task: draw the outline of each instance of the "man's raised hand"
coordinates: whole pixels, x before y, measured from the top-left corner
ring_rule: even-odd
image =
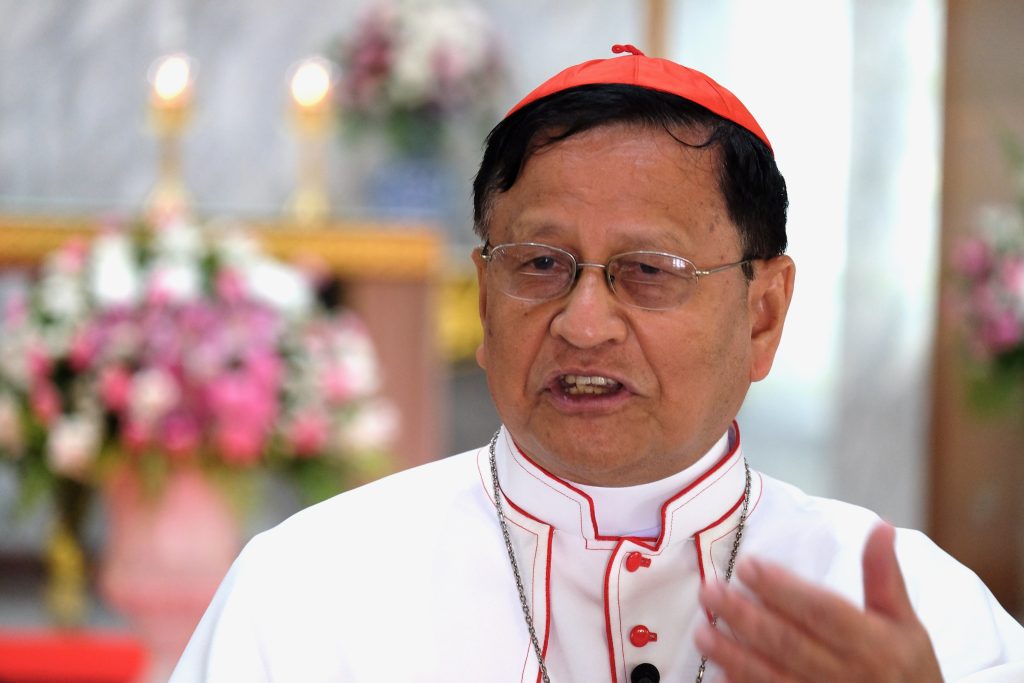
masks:
[[[700,602],[729,626],[735,638],[704,624],[696,633],[697,647],[724,671],[730,683],[845,683],[941,683],[942,677],[928,634],[913,611],[894,551],[895,529],[884,522],[872,529],[863,554],[864,606],[862,610],[838,595],[800,579],[779,566],[752,559],[740,562],[736,573],[754,597],[721,583],[704,586]]]

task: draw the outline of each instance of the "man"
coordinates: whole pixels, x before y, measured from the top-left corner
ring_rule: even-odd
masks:
[[[632,681],[953,681],[978,673],[990,680],[1020,680],[1024,631],[1004,612],[977,578],[916,531],[894,530],[863,509],[807,495],[748,468],[735,418],[750,384],[769,374],[793,290],[795,264],[784,254],[787,195],[766,135],[736,97],[702,74],[618,45],[620,56],[567,68],[526,97],[491,133],[474,187],[475,224],[483,244],[475,253],[484,337],[478,355],[504,426],[488,446],[383,479],[305,511],[250,542],[230,571],[178,666],[173,681]]]

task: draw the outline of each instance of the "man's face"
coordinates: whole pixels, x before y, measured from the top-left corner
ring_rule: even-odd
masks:
[[[620,487],[660,479],[693,463],[723,435],[739,408],[751,381],[766,375],[779,338],[776,333],[767,346],[756,339],[766,326],[763,297],[773,287],[759,273],[749,287],[739,267],[701,278],[684,304],[662,312],[625,306],[607,287],[602,269],[583,268],[571,293],[556,300],[533,304],[511,298],[494,287],[478,251],[474,254],[480,283],[480,310],[485,336],[476,358],[485,371],[497,411],[519,446],[537,463],[557,475],[581,483]],[[568,250],[581,262],[605,264],[613,255],[636,250],[662,251],[688,258],[701,269],[739,261],[743,256],[737,231],[729,217],[717,181],[717,151],[686,148],[663,131],[617,124],[587,131],[532,154],[512,189],[494,197],[490,219],[489,243],[538,242]],[[617,383],[615,392],[593,394],[570,390],[566,376],[604,377]],[[767,275],[788,301],[792,283],[791,262],[782,277]],[[779,334],[785,311],[774,310]],[[681,130],[680,138],[700,138]]]

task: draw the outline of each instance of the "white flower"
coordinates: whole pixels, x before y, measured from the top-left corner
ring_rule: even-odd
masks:
[[[335,347],[336,361],[347,380],[352,395],[358,397],[367,396],[377,392],[380,387],[380,380],[376,359],[369,341],[366,337],[351,335],[345,335]]]
[[[227,227],[222,229],[224,233],[217,242],[216,249],[225,263],[236,268],[242,269],[248,265],[260,260],[262,256],[259,244],[240,229]]]
[[[165,370],[161,368],[150,368],[137,373],[133,379],[129,401],[130,409],[134,418],[144,424],[151,424],[160,419],[177,404],[180,398],[180,393],[178,385],[174,378]]]
[[[246,289],[253,298],[267,304],[285,315],[301,316],[309,312],[314,302],[312,289],[307,278],[294,268],[269,259],[261,259],[248,264],[241,270]]]
[[[13,330],[4,329],[0,337],[0,375],[18,389],[27,390],[30,377],[28,351],[30,344],[30,337],[27,331],[22,328]]]
[[[156,231],[153,247],[158,254],[191,261],[197,261],[202,253],[204,244],[201,231],[195,226],[186,222],[181,217],[177,217]]]
[[[47,437],[46,452],[48,463],[54,472],[72,478],[82,478],[97,455],[101,436],[100,422],[95,416],[79,415],[62,415],[50,430]]]
[[[125,235],[114,233],[99,235],[94,243],[92,255],[90,292],[100,309],[133,305],[139,300],[141,287],[140,279],[131,242]]]
[[[202,293],[202,280],[200,271],[196,262],[180,258],[163,258],[156,261],[150,270],[147,280],[147,291],[152,295],[178,303],[193,301],[200,297]]]
[[[356,452],[374,450],[384,448],[397,434],[399,423],[399,413],[393,404],[383,399],[377,399],[368,402],[357,411],[351,419],[342,423],[336,435],[340,452]]]
[[[85,297],[78,279],[60,272],[53,272],[44,276],[39,284],[40,306],[44,312],[55,318],[63,320],[72,320],[78,318],[84,314],[86,307]]]

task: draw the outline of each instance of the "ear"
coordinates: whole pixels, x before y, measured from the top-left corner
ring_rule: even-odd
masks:
[[[755,262],[755,278],[750,284],[748,295],[748,308],[751,326],[751,381],[760,381],[768,375],[781,339],[784,323],[792,297],[795,277],[795,264],[789,256],[785,255],[766,260]]]
[[[482,340],[475,353],[476,359],[478,364],[481,368],[486,369],[486,352],[485,347],[487,335],[486,310],[487,306],[487,292],[485,284],[485,263],[482,257],[482,247],[477,247],[472,252],[472,259],[476,269],[478,289],[478,309],[480,321],[483,328],[483,333]]]

